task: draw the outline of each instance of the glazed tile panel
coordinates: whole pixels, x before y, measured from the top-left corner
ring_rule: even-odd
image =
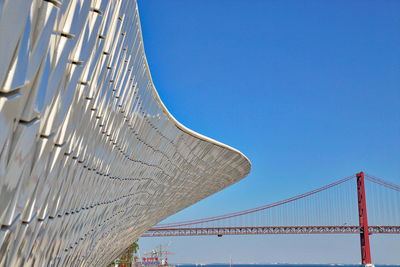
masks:
[[[102,266],[113,260],[132,242],[153,225],[170,215],[236,182],[247,175],[250,170],[250,163],[244,155],[232,148],[186,129],[170,115],[160,100],[152,82],[144,51],[136,1],[129,0],[0,0],[0,224],[0,266]]]

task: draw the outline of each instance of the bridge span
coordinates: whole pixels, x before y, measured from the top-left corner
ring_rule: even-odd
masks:
[[[227,235],[260,235],[283,234],[358,234],[360,238],[361,258],[363,264],[371,264],[372,260],[369,236],[373,234],[400,234],[400,186],[388,182],[382,179],[361,172],[342,179],[322,187],[287,199],[262,206],[242,211],[206,218],[173,223],[168,223],[157,225],[147,231],[142,237],[187,236],[195,236],[214,235],[220,237]]]
[[[141,237],[155,237],[178,236],[192,236],[215,235],[219,237],[226,235],[253,235],[276,234],[358,234],[362,233],[362,228],[359,226],[268,226],[248,227],[245,226],[241,227],[199,227],[177,228],[151,228]],[[400,234],[400,226],[369,226],[369,234]]]

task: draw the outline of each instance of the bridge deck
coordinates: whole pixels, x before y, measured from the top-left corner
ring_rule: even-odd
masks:
[[[361,230],[360,226],[349,226],[346,225],[342,226],[269,226],[247,227],[209,227],[187,228],[153,228],[148,230],[142,237],[178,236],[188,236],[211,235],[215,235],[219,236],[226,235],[239,235],[274,234],[359,234]],[[372,234],[400,234],[400,226],[369,226],[369,232]]]

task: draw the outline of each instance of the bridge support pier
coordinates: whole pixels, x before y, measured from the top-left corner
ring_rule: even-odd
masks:
[[[359,217],[360,235],[361,255],[362,265],[367,267],[371,267],[375,265],[372,264],[370,246],[369,233],[367,213],[366,198],[365,187],[364,176],[364,172],[356,173],[357,181],[358,205]]]

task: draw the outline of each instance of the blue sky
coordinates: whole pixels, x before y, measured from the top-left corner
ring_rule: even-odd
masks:
[[[252,160],[252,172],[246,179],[171,217],[169,221],[206,217],[254,207],[302,193],[362,170],[400,185],[400,1],[301,1],[239,0],[138,0],[146,52],[155,85],[168,109],[179,121],[189,128],[239,149]],[[263,262],[283,261],[290,262],[359,262],[358,238],[353,236],[259,236],[238,238],[225,237],[221,239],[210,237],[141,240],[142,249],[146,250],[159,243],[172,241],[171,250],[177,253],[171,259],[176,262],[191,261],[204,262],[227,261],[232,253],[234,261]],[[374,258],[381,262],[399,262],[400,237],[373,237]],[[236,244],[246,243],[246,250]]]

